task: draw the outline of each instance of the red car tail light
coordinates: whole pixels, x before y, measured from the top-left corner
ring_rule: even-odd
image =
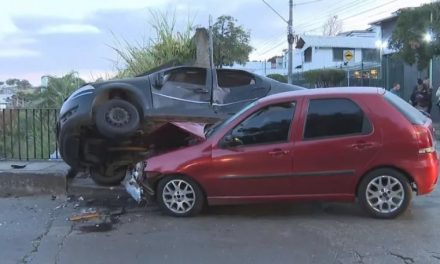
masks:
[[[416,136],[419,148],[419,154],[431,153],[435,151],[433,136],[431,132],[428,128],[421,125],[414,125],[415,134]]]

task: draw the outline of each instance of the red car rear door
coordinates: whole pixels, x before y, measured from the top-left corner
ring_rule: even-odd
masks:
[[[325,98],[306,100],[304,114],[302,120],[301,132],[297,133],[293,157],[292,193],[298,195],[333,195],[352,196],[360,174],[368,165],[380,148],[381,142],[380,129],[373,129],[373,124],[368,116],[368,110],[361,100],[353,100],[353,98]]]

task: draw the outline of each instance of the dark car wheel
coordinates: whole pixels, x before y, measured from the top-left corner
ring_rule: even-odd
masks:
[[[359,187],[358,197],[361,204],[370,215],[377,218],[389,219],[394,218],[403,213],[409,206],[412,196],[412,189],[406,177],[401,173],[392,169],[378,169],[367,174],[362,180]]]
[[[110,138],[120,137],[122,136],[126,137],[135,132],[139,125],[140,119],[139,113],[135,106],[129,102],[124,100],[117,99],[113,99],[106,102],[100,106],[96,109],[95,120],[96,125],[99,132],[104,136]]]
[[[204,195],[197,183],[186,177],[180,176],[167,176],[158,183],[157,190],[157,201],[161,209],[166,213],[170,215],[182,217],[187,216],[193,216],[201,212],[204,204]]]
[[[90,175],[94,182],[98,184],[98,185],[109,186],[115,186],[120,184],[125,177],[126,175],[126,167],[121,167],[114,171],[106,174],[104,171],[98,168],[91,168],[90,171]]]

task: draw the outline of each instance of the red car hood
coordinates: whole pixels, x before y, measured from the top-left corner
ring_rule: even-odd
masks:
[[[201,139],[205,139],[204,129],[205,125],[205,124],[200,123],[184,122],[169,122],[172,124],[178,127],[183,130],[188,132],[200,138]]]

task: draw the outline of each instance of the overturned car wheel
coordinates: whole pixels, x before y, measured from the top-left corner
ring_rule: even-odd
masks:
[[[98,185],[111,186],[119,185],[125,177],[126,175],[126,167],[121,167],[116,170],[109,172],[106,173],[103,169],[95,168],[91,168],[90,171],[90,175],[94,182],[98,184]]]
[[[139,113],[135,106],[129,102],[124,100],[118,99],[112,99],[100,106],[96,109],[95,118],[96,127],[101,134],[107,138],[124,137],[130,136],[138,127],[140,122],[140,118]]]

